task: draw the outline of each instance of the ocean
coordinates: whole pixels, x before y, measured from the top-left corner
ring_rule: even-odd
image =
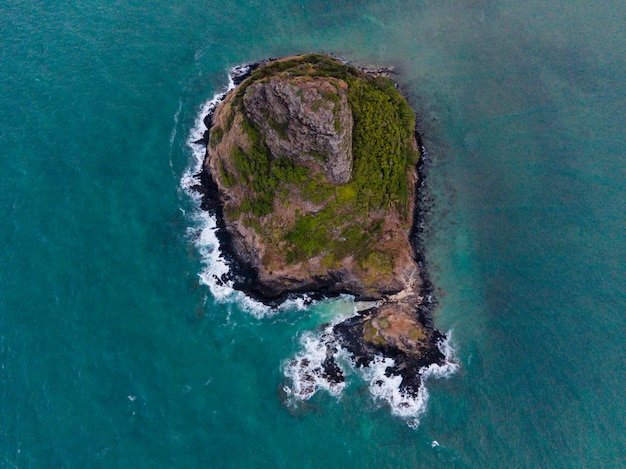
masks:
[[[626,4],[618,2],[408,1],[128,1],[122,2],[9,0],[0,9],[0,223],[0,468],[162,467],[263,468],[371,467],[380,468],[621,467],[626,465],[626,360],[624,351],[626,327],[626,149],[625,140]],[[425,188],[424,253],[439,303],[433,322],[449,336],[450,369],[429,373],[423,395],[403,415],[394,383],[375,387],[380,375],[349,367],[346,386],[335,390],[318,381],[307,400],[300,396],[293,363],[318,360],[324,325],[353,314],[355,305],[350,297],[317,302],[294,301],[276,310],[261,307],[213,279],[224,270],[210,215],[198,210],[198,200],[188,188],[202,149],[192,143],[211,100],[228,88],[230,68],[263,59],[305,52],[334,53],[357,65],[393,65],[397,82],[419,116],[431,162]]]

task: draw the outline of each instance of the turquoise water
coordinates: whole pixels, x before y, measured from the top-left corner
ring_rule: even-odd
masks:
[[[626,198],[625,118],[626,6],[618,2],[415,1],[411,2],[162,2],[12,1],[0,5],[0,240],[0,406],[0,467],[618,467],[626,464],[626,415],[624,342],[626,294],[624,202]],[[461,368],[452,378],[428,381],[430,398],[416,430],[371,396],[366,383],[354,373],[339,398],[322,391],[297,408],[283,406],[284,365],[302,349],[300,337],[347,310],[345,304],[325,304],[255,316],[236,301],[219,302],[198,276],[208,267],[198,246],[195,202],[179,187],[194,158],[186,142],[202,105],[227,85],[228,67],[262,58],[306,51],[336,52],[360,64],[393,64],[400,73],[398,80],[421,116],[433,162],[427,187],[434,204],[425,236],[426,252],[441,304],[435,321],[442,330],[450,330]]]

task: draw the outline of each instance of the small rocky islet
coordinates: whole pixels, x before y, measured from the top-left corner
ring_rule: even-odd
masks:
[[[401,376],[401,392],[416,395],[421,383],[420,368],[446,361],[438,345],[444,336],[431,325],[433,302],[416,237],[420,154],[414,113],[384,69],[362,70],[329,56],[310,54],[268,61],[250,66],[206,120],[208,130],[202,142],[207,148],[198,190],[203,194],[202,208],[216,213],[222,250],[231,267],[229,279],[237,289],[266,304],[277,305],[291,296],[305,294],[314,298],[350,294],[358,301],[373,301],[375,305],[334,326],[322,372],[330,382],[342,382],[343,375],[334,358],[337,344],[349,352],[357,366],[367,366],[381,356],[394,359],[386,374]]]

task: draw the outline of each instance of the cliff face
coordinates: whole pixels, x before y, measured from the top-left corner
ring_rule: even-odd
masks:
[[[253,84],[248,88],[243,101],[246,114],[259,128],[272,155],[282,155],[292,159],[299,164],[306,164],[317,161],[322,164],[324,176],[334,184],[344,184],[348,182],[352,168],[352,113],[347,98],[347,85],[344,81],[331,78],[320,78],[313,80],[306,77],[299,77],[288,79],[280,78]]]

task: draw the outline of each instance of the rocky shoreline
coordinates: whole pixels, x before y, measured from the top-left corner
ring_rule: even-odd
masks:
[[[420,370],[433,365],[443,365],[447,359],[439,346],[446,336],[433,328],[433,314],[436,304],[422,251],[421,240],[422,222],[426,207],[423,198],[423,188],[427,170],[430,161],[418,125],[414,135],[421,154],[416,170],[418,177],[414,194],[412,221],[409,238],[418,277],[411,282],[412,287],[400,292],[391,292],[380,297],[369,297],[356,294],[358,300],[377,300],[379,306],[365,310],[333,327],[332,331],[335,339],[328,342],[326,356],[322,366],[325,379],[335,383],[343,382],[344,378],[342,370],[335,360],[337,345],[348,351],[357,367],[366,367],[382,357],[393,359],[393,365],[386,368],[385,375],[402,377],[400,391],[410,396],[416,396],[421,386]],[[222,253],[231,269],[220,281],[229,283],[255,300],[270,306],[276,306],[288,299],[302,296],[311,300],[356,293],[331,275],[317,277],[297,288],[292,288],[277,295],[259,282],[259,271],[236,248],[237,244],[227,226],[220,189],[209,169],[209,164],[205,164],[197,177],[200,183],[193,188],[202,194],[201,208],[210,212],[217,220],[217,235]],[[263,63],[256,63],[236,69],[232,79],[236,87],[244,81]],[[211,129],[214,124],[214,111],[204,118],[207,129],[204,138],[195,143],[207,146],[207,158],[209,157],[208,146]],[[393,71],[384,67],[366,72],[389,76]]]
[[[422,350],[419,356],[408,353],[397,346],[387,344],[377,347],[363,340],[363,330],[369,315],[375,312],[376,308],[365,310],[337,325],[333,329],[339,338],[339,342],[350,351],[357,366],[368,366],[377,355],[393,358],[395,365],[387,369],[386,375],[397,375],[402,377],[401,390],[412,396],[416,396],[422,383],[419,371],[433,365],[443,365],[447,358],[439,345],[448,338],[434,327],[433,316],[437,306],[437,302],[434,296],[434,287],[429,276],[422,243],[423,220],[429,208],[424,201],[424,190],[428,169],[431,162],[418,122],[415,131],[415,137],[422,155],[416,167],[419,177],[415,194],[415,201],[412,226],[409,238],[419,270],[421,280],[418,297],[420,301],[413,305],[417,321],[429,331],[428,344]],[[328,363],[328,371],[334,370],[336,365]]]

